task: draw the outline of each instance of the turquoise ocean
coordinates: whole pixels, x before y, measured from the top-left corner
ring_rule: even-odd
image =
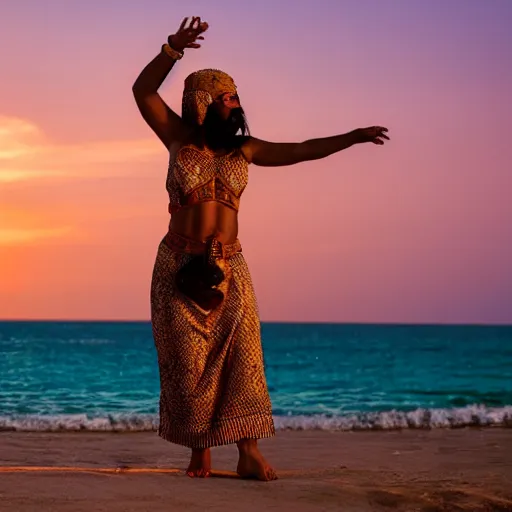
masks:
[[[277,429],[355,430],[481,426],[512,426],[512,326],[324,324],[280,324],[262,323],[262,334],[267,377]],[[96,430],[101,431],[156,430],[158,421],[159,375],[150,322],[0,322],[0,430],[41,431]]]

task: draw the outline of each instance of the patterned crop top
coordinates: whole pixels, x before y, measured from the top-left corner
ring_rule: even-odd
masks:
[[[235,150],[228,154],[221,156],[216,156],[210,149],[201,149],[189,144],[180,147],[176,144],[170,147],[170,158],[166,186],[170,199],[169,210],[171,214],[185,207],[208,201],[216,201],[238,211],[241,196],[248,182],[248,163],[240,150]]]

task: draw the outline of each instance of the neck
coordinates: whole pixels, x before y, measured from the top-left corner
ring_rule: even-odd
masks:
[[[236,135],[227,134],[220,131],[213,131],[207,132],[203,127],[199,133],[198,141],[200,142],[202,146],[206,146],[214,151],[229,150],[233,149],[237,144],[237,139],[238,139]]]

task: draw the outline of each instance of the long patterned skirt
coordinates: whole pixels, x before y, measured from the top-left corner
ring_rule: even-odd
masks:
[[[204,448],[233,443],[245,438],[266,438],[275,434],[270,401],[265,376],[260,334],[260,324],[256,300],[249,271],[241,252],[235,252],[222,261],[226,279],[219,287],[224,294],[224,299],[219,307],[208,313],[175,288],[174,279],[177,271],[190,260],[191,255],[182,250],[171,249],[164,239],[159,247],[153,273],[151,292],[151,308],[153,335],[157,351],[161,386],[159,435],[168,441],[192,448]]]

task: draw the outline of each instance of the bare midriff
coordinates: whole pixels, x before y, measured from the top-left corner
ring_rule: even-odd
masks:
[[[206,201],[183,208],[171,214],[170,230],[182,236],[195,240],[204,241],[209,238],[214,237],[224,244],[230,244],[236,241],[238,233],[238,215],[235,210],[221,203],[214,201]]]

